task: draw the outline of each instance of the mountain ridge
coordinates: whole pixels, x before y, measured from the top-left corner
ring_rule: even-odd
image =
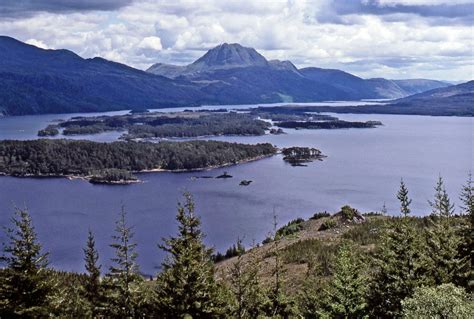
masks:
[[[254,49],[235,44],[223,44],[212,49],[188,66],[179,66],[164,64],[155,64],[155,70],[149,68],[148,72],[98,57],[85,59],[69,50],[42,49],[6,36],[0,36],[0,114],[11,115],[112,111],[126,109],[139,110],[155,108],[212,104],[245,104],[295,102],[312,102],[334,100],[351,100],[404,97],[409,94],[408,90],[418,93],[418,84],[407,80],[398,84],[394,81],[383,79],[363,79],[344,71],[318,68],[305,68],[299,69],[290,61],[268,60]],[[445,85],[441,82],[428,80],[415,80],[426,89],[434,85]]]

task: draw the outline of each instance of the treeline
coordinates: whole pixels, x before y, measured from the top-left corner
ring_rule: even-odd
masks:
[[[62,135],[75,135],[94,134],[109,131],[128,131],[128,134],[124,134],[123,138],[129,139],[142,138],[174,138],[191,137],[215,135],[264,135],[270,124],[264,121],[258,120],[252,115],[232,112],[228,113],[212,112],[207,111],[199,112],[191,112],[166,113],[149,113],[118,115],[114,116],[82,117],[78,117],[52,125],[38,132],[39,136],[51,136],[59,133],[58,129],[63,128]]]
[[[383,124],[378,121],[374,121],[358,122],[338,120],[331,121],[326,121],[322,122],[308,121],[303,122],[297,121],[291,121],[279,122],[274,125],[284,128],[290,128],[313,129],[334,129],[357,128],[373,128]]]
[[[18,141],[0,141],[0,173],[17,176],[25,176],[72,175],[87,176],[101,170],[114,169],[136,172],[155,169],[178,170],[187,170],[214,167],[274,154],[276,150],[270,143],[253,145],[213,141],[165,142],[156,143],[128,142],[100,143],[88,141],[60,140],[44,140]]]
[[[474,186],[470,177],[460,194],[463,216],[461,222],[454,216],[454,207],[440,177],[435,189],[431,217],[421,220],[411,217],[410,200],[406,185],[402,181],[397,196],[399,200],[401,216],[386,219],[380,229],[375,249],[364,250],[351,240],[356,233],[349,234],[335,249],[328,250],[331,256],[325,264],[316,263],[309,267],[304,284],[292,293],[288,292],[284,266],[285,259],[326,252],[321,241],[309,240],[296,242],[303,251],[296,251],[290,247],[279,247],[281,237],[293,234],[300,220],[288,224],[279,232],[274,232],[269,253],[273,261],[265,266],[271,268],[272,280],[264,284],[259,271],[263,265],[258,254],[245,253],[240,241],[229,251],[229,255],[237,255],[230,266],[229,277],[218,277],[212,260],[212,250],[203,244],[203,237],[192,197],[186,193],[177,213],[178,234],[165,240],[159,246],[167,255],[156,278],[148,282],[140,275],[133,229],[127,224],[125,210],[120,213],[110,247],[115,251],[111,268],[102,271],[93,234],[89,231],[84,250],[85,274],[77,274],[57,272],[48,268],[47,257],[37,239],[30,216],[26,210],[17,210],[8,229],[2,257],[5,267],[0,273],[0,317],[13,318],[304,318],[472,318],[474,303],[471,293],[474,289],[473,272]],[[326,214],[318,214],[315,218],[325,218]],[[368,231],[366,236],[376,236]],[[346,214],[353,215],[346,207]]]

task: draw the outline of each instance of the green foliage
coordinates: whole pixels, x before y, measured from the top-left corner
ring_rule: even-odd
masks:
[[[193,112],[169,113],[155,112],[153,113],[132,114],[109,116],[87,117],[74,118],[60,123],[59,125],[64,128],[63,135],[72,135],[93,134],[108,131],[119,131],[128,130],[128,134],[124,134],[123,138],[129,139],[142,138],[153,138],[192,137],[216,135],[263,135],[270,125],[268,122],[255,119],[255,116],[248,114],[229,112]]]
[[[304,220],[302,218],[299,218],[292,220],[289,222],[284,226],[278,229],[276,232],[275,238],[279,238],[289,236],[298,232],[302,230],[303,228],[302,223],[303,225]]]
[[[319,230],[322,231],[330,229],[337,227],[337,223],[334,219],[330,218],[329,218],[324,221],[323,222],[320,227]]]
[[[367,288],[367,277],[364,275],[365,271],[365,266],[361,260],[356,256],[353,246],[347,243],[343,243],[339,248],[336,255],[334,263],[334,274],[329,286],[325,293],[327,295],[322,298],[326,301],[321,305],[320,313],[322,317],[333,318],[367,318],[367,312],[366,294]]]
[[[329,213],[325,211],[326,212],[318,212],[314,214],[313,215],[310,219],[313,220],[317,220],[325,217],[329,217],[330,215]]]
[[[382,237],[382,241],[373,261],[375,272],[372,277],[368,301],[371,312],[374,317],[396,317],[400,315],[401,311],[401,301],[407,297],[411,296],[415,288],[422,283],[424,270],[422,266],[420,255],[422,248],[421,249],[420,237],[416,229],[407,217],[410,212],[409,205],[411,201],[408,197],[408,191],[402,179],[397,197],[401,204],[401,213],[403,217],[394,219],[386,226],[388,226]]]
[[[11,220],[12,227],[5,230],[8,241],[4,246],[2,255],[0,261],[6,265],[6,269],[2,270],[0,281],[0,317],[11,318],[43,318],[47,317],[50,310],[50,300],[54,287],[47,273],[47,254],[42,252],[41,246],[37,239],[30,215],[26,209],[16,209],[15,213]]]
[[[137,254],[135,251],[137,245],[133,241],[134,234],[132,228],[127,225],[126,218],[126,214],[123,206],[117,222],[116,221],[115,235],[113,235],[113,243],[109,246],[115,250],[115,256],[110,260],[114,263],[109,269],[106,279],[106,286],[108,289],[108,310],[111,312],[109,316],[121,318],[137,317],[139,312],[138,305],[140,286],[143,280],[139,274],[138,264],[136,262]]]
[[[214,277],[214,267],[211,258],[212,250],[203,245],[203,235],[200,228],[200,219],[196,216],[194,203],[191,195],[186,193],[184,204],[179,203],[177,217],[179,233],[177,237],[172,237],[166,240],[164,244],[159,247],[169,254],[162,264],[162,272],[158,274],[156,291],[157,295],[157,313],[162,318],[211,318],[223,317],[226,308],[220,297],[220,288]]]
[[[39,131],[38,132],[38,136],[42,137],[49,136],[55,136],[59,134],[59,130],[57,129],[57,125],[48,125],[46,128]]]
[[[403,318],[412,319],[439,319],[446,318],[467,319],[472,318],[474,311],[474,302],[471,295],[467,294],[462,288],[457,287],[450,283],[451,284],[445,284],[435,287],[422,287],[418,288],[414,291],[413,296],[402,301],[403,309]]]
[[[461,230],[460,235],[461,233],[462,242],[459,248],[459,258],[465,260],[464,267],[460,272],[459,281],[461,285],[467,288],[469,292],[474,293],[474,266],[473,268],[474,260],[474,185],[472,181],[472,175],[470,172],[466,183],[462,188],[460,199],[462,203],[461,209],[468,217],[468,225]]]
[[[352,220],[355,216],[359,215],[359,212],[355,209],[349,206],[350,205],[346,205],[342,207],[340,212],[342,216],[345,220]]]
[[[86,246],[87,247],[83,249],[84,253],[84,257],[86,273],[86,280],[84,284],[83,283],[85,299],[89,302],[92,316],[96,316],[99,312],[103,305],[104,297],[103,292],[103,288],[100,281],[100,271],[101,265],[98,264],[99,257],[98,252],[95,247],[95,240],[93,234],[89,229],[88,236]]]
[[[327,276],[332,273],[331,265],[337,248],[336,244],[325,243],[318,239],[309,239],[305,240],[301,240],[282,249],[282,258],[285,263],[294,263],[301,264],[305,263],[310,265],[309,269],[318,268],[318,275]]]
[[[403,178],[400,183],[400,188],[397,194],[397,197],[400,202],[400,209],[401,213],[405,218],[409,215],[411,211],[409,207],[412,201],[408,196],[408,190],[403,180]]]
[[[368,218],[366,222],[358,224],[351,228],[346,232],[342,236],[342,238],[350,240],[360,245],[367,245],[376,244],[380,242],[380,238],[384,230],[385,223],[385,219],[375,217],[373,218]]]
[[[241,241],[239,240],[238,242],[230,247],[226,250],[225,254],[217,253],[213,255],[212,256],[212,260],[216,263],[233,257],[242,255],[245,251],[245,247],[243,246]]]
[[[433,223],[432,227],[426,229],[425,242],[426,247],[423,250],[423,256],[428,277],[433,281],[435,285],[452,282],[460,273],[464,261],[459,258],[458,254],[461,242],[461,238],[457,233],[453,223],[454,206],[451,202],[444,186],[442,178],[439,177],[435,190],[434,201],[430,202],[432,209]]]
[[[95,171],[90,179],[90,183],[101,183],[120,182],[133,181],[138,180],[133,174],[126,170],[120,169],[103,169],[98,171]]]
[[[155,169],[182,170],[204,168],[234,163],[241,161],[274,154],[277,150],[270,144],[262,144],[252,145],[213,141],[165,142],[155,143],[133,142],[123,142],[101,143],[86,141],[64,140],[45,140],[17,141],[0,141],[0,173],[17,176],[34,175],[76,175],[87,176],[98,170],[111,169],[127,170],[132,172]]]
[[[239,252],[236,262],[231,266],[230,277],[230,283],[231,289],[234,299],[234,306],[232,310],[232,317],[240,319],[248,318],[249,319],[258,318],[264,315],[269,303],[269,299],[266,290],[262,287],[258,273],[259,263],[254,255],[250,255],[248,259],[244,262],[243,253]],[[238,240],[237,247],[242,245],[241,244],[240,240]]]

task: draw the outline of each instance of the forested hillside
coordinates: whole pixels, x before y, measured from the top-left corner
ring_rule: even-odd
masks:
[[[8,229],[1,262],[5,268],[0,269],[0,316],[7,318],[99,318],[395,318],[471,318],[474,310],[473,289],[473,269],[474,189],[470,176],[460,195],[461,209],[455,208],[440,177],[434,191],[431,216],[421,218],[411,217],[409,190],[402,180],[397,196],[400,202],[400,214],[396,217],[389,217],[385,208],[379,213],[362,214],[346,205],[337,214],[317,213],[308,221],[297,219],[278,229],[275,216],[274,231],[263,243],[246,252],[240,240],[223,255],[215,256],[212,249],[204,245],[201,224],[191,194],[185,194],[176,216],[178,227],[177,234],[157,242],[167,256],[155,278],[145,278],[140,274],[133,229],[127,222],[127,216],[124,209],[119,213],[110,247],[114,253],[108,269],[102,269],[101,252],[97,251],[93,233],[84,234],[84,274],[60,272],[48,267],[48,255],[37,238],[28,210],[17,210]],[[215,265],[213,261],[231,258]]]

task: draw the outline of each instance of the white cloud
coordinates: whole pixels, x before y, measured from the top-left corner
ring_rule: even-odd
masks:
[[[26,43],[43,49],[48,49],[48,47],[44,42],[34,39],[29,39],[24,42]]]
[[[139,47],[140,48],[144,49],[148,49],[152,50],[159,51],[163,49],[160,38],[155,36],[148,36],[150,37],[146,37],[140,42]]]
[[[250,0],[246,1],[228,0],[176,0],[170,1],[138,0],[116,11],[94,11],[78,13],[41,13],[34,16],[0,21],[2,33],[41,47],[70,49],[84,57],[99,56],[143,69],[156,62],[186,64],[201,56],[208,49],[223,42],[235,42],[255,48],[269,59],[289,59],[300,67],[311,66],[338,68],[366,77],[391,77],[395,78],[418,77],[445,79],[470,79],[473,75],[473,46],[472,25],[443,23],[436,26],[430,18],[411,14],[397,13],[392,20],[377,15],[357,14],[338,16],[330,0]],[[379,0],[382,5],[402,4],[407,5],[470,3],[462,0],[443,1],[439,0]]]

